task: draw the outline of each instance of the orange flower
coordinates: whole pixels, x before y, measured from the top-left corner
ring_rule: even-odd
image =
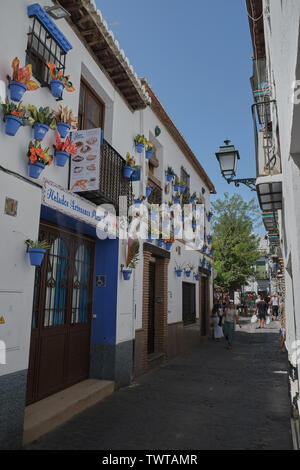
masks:
[[[31,164],[32,163],[33,163],[37,161],[37,157],[36,156],[32,154],[30,157]]]
[[[37,148],[35,150],[36,155],[42,159],[46,158],[45,157],[43,149]]]

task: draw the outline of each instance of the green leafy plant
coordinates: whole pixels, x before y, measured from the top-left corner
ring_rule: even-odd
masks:
[[[51,112],[49,107],[44,107],[46,108],[40,107],[38,110],[36,106],[29,104],[27,108],[27,119],[30,125],[32,126],[37,122],[44,124],[50,127],[51,129],[56,130],[57,127],[55,115]]]
[[[195,192],[194,191],[190,197],[195,199],[196,201],[197,197],[197,193]]]
[[[134,140],[136,144],[141,144],[145,145],[147,142],[147,140],[144,135],[142,135],[138,134],[138,136],[137,134]]]
[[[26,243],[27,248],[44,249],[47,250],[51,248],[51,244],[45,240],[38,241],[34,241],[30,239],[26,239],[28,240],[25,240],[25,245]]]
[[[167,174],[174,176],[175,176],[175,173],[172,167],[170,166],[168,166],[167,170]]]
[[[185,204],[190,204],[190,194],[188,192],[184,192],[182,196],[182,203]]]
[[[56,65],[49,62],[48,61],[47,65],[50,71],[52,81],[53,80],[58,80],[63,82],[65,87],[66,92],[71,92],[75,91],[75,89],[72,83],[69,79],[71,75],[68,75],[64,76],[62,70],[58,70]]]
[[[135,268],[139,258],[138,259],[140,244],[138,240],[135,240],[129,239],[128,244],[128,253],[126,263],[126,267],[130,269],[134,269]]]
[[[126,166],[129,166],[136,169],[136,164],[135,160],[133,156],[131,156],[129,152],[127,152],[126,157]]]
[[[27,90],[30,91],[35,90],[39,88],[39,85],[31,79],[32,73],[32,66],[33,65],[29,64],[22,68],[19,68],[19,61],[18,57],[15,57],[11,64],[13,71],[13,75],[12,80],[23,84],[26,85]]]
[[[73,115],[73,111],[68,106],[62,107],[64,106],[60,105],[58,110],[52,110],[53,113],[57,122],[63,122],[70,125],[72,129],[77,129],[78,123],[78,118]]]
[[[25,117],[26,109],[23,105],[21,100],[17,105],[6,97],[5,103],[1,104],[2,111],[4,115],[13,115],[23,120],[23,125],[25,122]]]

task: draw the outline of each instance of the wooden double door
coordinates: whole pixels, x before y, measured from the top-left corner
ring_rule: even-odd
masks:
[[[41,222],[40,229],[40,239],[48,241],[50,248],[45,255],[42,266],[36,269],[33,305],[31,338],[27,390],[27,404],[37,401],[84,379],[89,377],[89,365],[93,285],[94,245],[93,240]]]

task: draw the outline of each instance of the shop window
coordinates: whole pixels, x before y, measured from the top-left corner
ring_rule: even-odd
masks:
[[[105,106],[103,102],[85,82],[81,81],[79,102],[78,119],[79,129],[90,129],[99,128],[104,129],[104,118]]]

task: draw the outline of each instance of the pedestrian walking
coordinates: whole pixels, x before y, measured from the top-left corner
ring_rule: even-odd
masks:
[[[225,319],[224,328],[224,335],[227,342],[227,349],[230,350],[232,349],[232,345],[235,328],[235,324],[238,323],[241,329],[241,323],[240,325],[238,314],[236,308],[235,310],[234,302],[230,299],[229,304],[225,309],[224,312]]]
[[[277,293],[274,293],[271,299],[272,315],[272,320],[277,320],[279,312],[279,298]]]
[[[258,318],[258,327],[256,328],[264,328],[264,324],[266,319],[267,310],[268,306],[262,295],[259,295],[259,297],[256,301],[255,315],[256,314]]]
[[[223,330],[221,326],[219,324],[220,320],[219,311],[219,306],[217,305],[215,305],[212,310],[212,318],[213,336],[214,340],[218,342],[220,341],[220,339],[224,337]]]

